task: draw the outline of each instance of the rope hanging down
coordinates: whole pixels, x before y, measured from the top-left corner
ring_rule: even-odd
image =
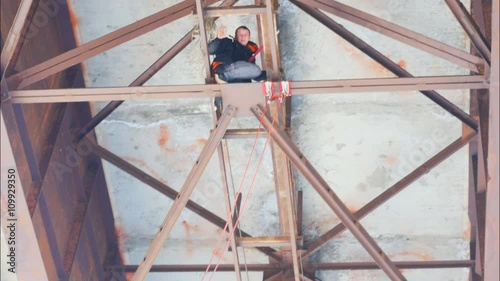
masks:
[[[270,139],[270,135],[268,135],[263,149],[261,153],[261,158],[260,156],[259,162],[255,171],[247,193],[241,207],[241,210],[238,215],[235,224],[236,225],[238,224],[241,218],[244,211],[254,185],[258,172],[265,154],[266,149]],[[226,252],[228,248],[236,228],[234,225],[233,228],[230,233],[229,238],[221,254],[212,274],[209,280],[210,281],[212,281],[219,266],[222,260],[223,256]],[[273,125],[277,117],[277,115],[278,111],[276,111],[273,117],[273,121],[272,125]]]
[[[232,204],[231,209],[226,220],[226,223],[219,239],[216,246],[216,250],[221,245],[222,241],[224,238],[226,230],[228,226],[228,222],[232,219],[232,215],[234,212],[238,198],[241,194],[242,187],[248,171],[253,153],[255,150],[256,145],[258,138],[262,125],[260,125],[257,131],[249,158],[247,163],[246,168],[239,186]],[[214,251],[208,264],[205,272],[202,278],[202,281],[205,280],[205,276],[206,276],[214,259],[216,251]],[[263,118],[267,109],[267,107],[266,107],[261,118]],[[237,223],[234,224],[237,225]],[[223,255],[222,253],[221,256]]]
[[[213,272],[210,277],[209,281],[212,280],[222,260],[223,256],[227,250],[237,226],[243,213],[247,202],[249,198],[254,184],[268,144],[270,139],[270,134],[268,134],[259,162],[255,171],[247,193],[234,225],[230,232],[229,237],[216,265]],[[232,205],[223,231],[222,232],[216,247],[218,249],[224,238],[226,229],[227,229],[229,220],[232,220],[232,215],[234,212],[238,198],[241,194],[242,187],[245,180],[258,138],[262,126],[261,121],[256,134],[248,162],[239,187]],[[281,93],[279,96],[278,100],[281,104],[286,97],[290,96],[289,87],[289,83],[283,80],[281,87]],[[214,250],[201,281],[205,280],[205,277],[210,269],[213,260],[217,251]],[[272,120],[271,126],[273,126],[277,118],[278,111],[276,111]],[[268,107],[266,106],[260,118],[260,121],[265,116]],[[267,104],[272,102],[268,99]]]

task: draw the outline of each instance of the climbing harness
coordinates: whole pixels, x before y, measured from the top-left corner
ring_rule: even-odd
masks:
[[[290,84],[292,84],[288,81],[281,81],[280,84],[280,90],[278,94],[276,94],[275,90],[274,83],[270,81],[264,81],[266,82],[262,82],[262,88],[263,94],[266,98],[267,100],[267,104],[271,104],[272,102],[277,101],[281,104],[284,100],[284,99],[291,96],[291,88]]]

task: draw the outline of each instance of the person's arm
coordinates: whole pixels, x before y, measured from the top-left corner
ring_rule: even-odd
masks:
[[[225,38],[225,32],[226,34],[225,27],[226,26],[221,26],[218,30],[217,38],[216,38],[210,42],[209,41],[208,48],[209,55],[212,55],[216,54],[222,40],[221,39]]]
[[[215,38],[215,39],[210,42],[209,41],[208,48],[209,55],[215,55],[220,45],[220,43],[222,40],[218,38]]]

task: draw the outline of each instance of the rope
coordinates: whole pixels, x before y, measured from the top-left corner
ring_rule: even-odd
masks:
[[[247,163],[246,168],[234,200],[227,218],[225,226],[217,243],[216,249],[221,245],[222,241],[224,238],[226,229],[227,229],[229,221],[230,220],[232,219],[232,215],[236,207],[236,203],[241,193],[241,192],[245,178],[249,168],[252,157],[258,138],[262,125],[260,124],[256,134],[250,155],[249,159]],[[215,256],[216,251],[214,251],[208,264],[205,272],[203,276],[202,277],[202,281],[204,280],[209,270],[213,260]],[[266,106],[260,118],[264,117],[267,110]],[[230,238],[233,233],[233,230],[230,234]],[[236,221],[236,226],[238,222],[239,221]],[[224,253],[222,253],[221,258],[223,254]]]
[[[270,134],[268,134],[261,156],[250,185],[246,196],[242,206],[241,207],[241,211],[239,214],[235,224],[237,225],[242,215],[254,184],[261,164],[264,157],[264,153],[266,149],[270,139]],[[221,255],[216,265],[209,281],[213,281],[212,280],[222,260],[223,255],[227,250],[231,239],[236,227],[233,227],[229,236],[229,238]],[[271,127],[273,126],[277,116],[277,114],[279,111],[278,109],[274,114],[272,122]],[[260,118],[264,117],[265,112],[264,111],[262,117]]]
[[[233,175],[232,170],[231,162],[229,152],[229,146],[227,150],[227,154],[228,160],[229,170],[231,181],[233,193],[233,195],[236,199],[236,192]],[[249,272],[248,270],[247,263],[246,253],[244,248],[242,248],[243,257],[245,266],[245,270],[247,278],[248,281],[250,281]],[[238,232],[240,237],[242,237],[242,232],[240,228],[238,226]],[[239,211],[238,209],[238,213],[239,215]]]

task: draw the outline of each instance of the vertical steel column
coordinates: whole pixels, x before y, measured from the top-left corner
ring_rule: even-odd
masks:
[[[144,280],[158,254],[167,240],[178,218],[185,207],[195,187],[215,150],[222,139],[232,118],[236,113],[237,109],[228,105],[221,118],[216,126],[216,130],[212,132],[199,157],[187,178],[186,181],[172,205],[148,251],[142,261],[132,279],[131,281]]]
[[[0,138],[2,142],[1,149],[1,172],[0,193],[3,198],[8,199],[15,195],[15,205],[13,210],[5,203],[5,213],[2,212],[1,220],[2,230],[6,239],[13,238],[16,243],[8,247],[14,247],[14,254],[16,261],[14,267],[18,280],[32,280],[49,281],[45,268],[31,216],[26,201],[26,194],[23,188],[20,176],[21,171],[18,163],[16,163],[16,158],[20,158],[13,150],[7,129],[5,114],[12,115],[12,104],[8,101],[3,101],[1,105],[0,114]],[[10,251],[2,249],[2,263],[9,263],[9,259]],[[6,82],[3,78],[1,81],[1,93],[8,93]],[[8,118],[12,120],[13,116]],[[4,205],[2,201],[2,209]],[[4,265],[8,267],[11,265]]]
[[[277,41],[276,28],[274,10],[274,0],[265,0],[267,13],[265,15],[267,23],[267,37],[269,41],[269,45],[270,49],[266,50],[266,52],[271,51],[272,67],[273,72],[273,76],[280,74],[279,67],[280,67],[279,62],[279,54]]]
[[[500,58],[499,31],[499,13],[500,5],[499,0],[492,0],[492,57],[491,74],[490,78],[491,84],[490,90],[489,133],[488,163],[489,179],[487,184],[486,199],[486,223],[484,273],[484,280],[488,281],[492,280],[500,280],[500,274],[498,265],[500,261],[499,232],[499,224],[500,216],[499,199],[500,195],[499,188],[499,131],[500,121],[499,123],[500,83],[499,62]]]
[[[303,190],[301,189],[299,190],[298,191],[297,210],[297,223],[298,231],[297,229],[298,235],[298,236],[302,236],[302,231],[303,213]]]
[[[485,37],[482,33],[472,17],[465,8],[459,0],[445,0],[446,3],[463,28],[470,38],[472,42],[477,49],[488,65],[491,65],[491,48],[488,42]]]
[[[230,234],[236,222],[236,217],[239,212],[239,204],[235,201],[235,209],[234,213],[231,213],[231,206],[229,187],[227,174],[226,169],[226,163],[229,163],[229,158],[227,144],[225,140],[222,140],[219,145],[217,149],[219,160],[221,173],[222,187],[224,194],[224,200],[226,207],[227,212],[230,217],[227,222],[230,230],[229,232]],[[235,272],[237,281],[241,281],[241,274],[239,264],[240,264],[239,259],[237,246],[234,238],[237,232],[236,233],[236,229],[231,236],[229,236],[232,251],[233,255]],[[240,195],[236,201],[240,201],[241,197]]]
[[[370,236],[368,232],[362,227],[359,221],[353,216],[345,205],[335,193],[330,188],[326,182],[308,161],[282,129],[272,125],[268,118],[260,118],[262,115],[262,109],[258,106],[252,106],[251,110],[255,116],[259,119],[262,124],[271,137],[287,156],[294,165],[303,175],[344,224],[353,234],[372,257],[379,266],[388,276],[392,280],[406,280],[405,278],[388,257]]]
[[[202,4],[201,0],[196,0],[196,7],[198,19],[200,38],[201,42],[200,43],[201,45],[204,58],[203,60],[206,74],[206,82],[211,76],[210,65],[208,49],[207,43],[208,45],[205,26],[204,19],[204,8]]]

